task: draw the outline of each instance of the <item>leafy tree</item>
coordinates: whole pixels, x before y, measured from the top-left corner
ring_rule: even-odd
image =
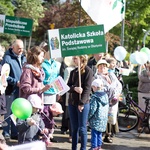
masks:
[[[45,12],[45,17],[40,19],[39,20],[39,26],[37,31],[35,34],[36,36],[34,37],[39,37],[38,41],[44,40],[47,38],[46,35],[48,29],[51,29],[51,25],[54,24],[55,26],[55,28],[64,28],[82,26],[95,25],[95,24],[84,10],[83,10],[78,1],[69,2],[66,2],[62,4],[54,4],[56,5],[47,4],[47,9]],[[120,38],[121,37],[117,36],[108,33],[106,36],[106,37],[110,42],[110,47],[114,46],[113,42],[118,44],[118,42]],[[113,37],[115,38],[112,38]]]
[[[60,28],[75,27],[79,25],[80,23],[80,26],[94,24],[94,23],[82,9],[80,16],[81,16],[79,23],[79,11],[80,7],[78,2],[77,4],[77,2],[73,4],[66,2],[66,3],[54,5],[47,5],[47,9],[44,14],[45,14],[45,17],[40,19],[39,18],[39,23],[38,32],[35,34],[38,34],[38,37],[42,37],[38,40],[40,40],[44,39],[44,34],[48,31],[46,30],[50,29],[50,25],[54,23],[55,24],[55,28]]]
[[[19,17],[29,18],[33,19],[33,31],[35,31],[37,26],[39,25],[38,20],[40,18],[44,17],[43,11],[44,11],[41,1],[42,0],[31,0],[33,1],[29,0],[16,0],[14,1],[16,8],[15,15]]]
[[[3,14],[13,16],[14,14],[14,7],[11,2],[11,0],[0,0],[0,14]]]
[[[14,16],[14,11],[15,7],[12,5],[11,0],[0,0],[0,14],[2,14],[10,16]],[[6,34],[0,33],[0,44],[5,47],[6,47],[6,50],[7,48],[16,38],[16,36],[11,34]]]
[[[7,49],[17,37],[15,36],[17,35],[12,34],[8,34],[4,33],[6,34],[0,34],[0,44],[3,46]]]
[[[43,0],[43,3],[48,3],[52,5],[54,5],[60,3],[60,0]]]
[[[147,4],[150,2],[149,0],[145,0],[143,4],[143,1],[141,0],[128,1],[130,0],[127,1],[127,5],[126,20],[128,20],[130,24],[131,25],[126,27],[126,36],[127,46],[130,47],[131,51],[137,50],[136,49],[139,40],[139,44],[142,45],[143,36],[144,36],[142,29],[150,29],[150,5]]]
[[[143,4],[143,1],[141,0],[135,0],[129,1],[131,0],[126,0],[126,5],[125,22],[125,26],[124,45],[128,52],[133,52],[136,50],[140,49],[141,45],[142,47],[142,42],[144,35],[142,29],[146,29],[146,30],[150,29],[150,5],[147,4],[150,2],[150,0],[145,0]],[[119,24],[111,30],[109,31],[114,34],[120,36],[121,34],[121,23]],[[146,45],[149,46],[150,46],[150,37],[147,37],[146,40]]]
[[[25,18],[29,18],[33,19],[33,26],[32,30],[35,31],[39,24],[38,22],[39,18],[40,18],[44,17],[43,10],[44,12],[44,7],[42,5],[42,1],[40,0],[14,0],[14,4],[16,8],[15,13],[16,16]],[[30,36],[29,41],[28,43],[26,41],[26,38],[24,38],[24,41],[25,44],[26,42],[27,44],[27,46],[26,43],[25,45],[26,50],[27,49],[29,49],[30,49],[31,44],[32,45],[31,41],[31,37]],[[28,44],[28,47],[28,48],[27,47]]]

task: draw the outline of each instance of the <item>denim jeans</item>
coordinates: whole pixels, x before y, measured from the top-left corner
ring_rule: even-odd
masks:
[[[91,148],[96,148],[101,146],[102,144],[102,132],[97,131],[93,129],[91,129]]]
[[[11,109],[11,105],[14,100],[15,99],[16,99],[14,95],[13,94],[11,95],[6,95],[6,104],[7,112],[4,116],[4,119],[6,119],[6,121],[8,124],[8,126],[4,127],[3,128],[3,135],[8,134],[10,134],[9,132],[11,131],[11,136],[14,137],[18,136],[17,128],[16,127],[13,122],[9,116],[12,114]]]
[[[72,150],[77,150],[77,146],[79,133],[80,133],[81,141],[81,146],[80,150],[86,150],[87,140],[87,124],[88,118],[89,108],[89,104],[85,104],[84,107],[84,108],[81,113],[78,109],[78,106],[70,105],[68,106],[70,118],[71,127],[72,131]]]

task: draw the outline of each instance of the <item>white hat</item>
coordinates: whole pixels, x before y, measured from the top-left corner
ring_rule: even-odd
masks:
[[[36,108],[42,109],[43,108],[42,103],[42,101],[40,97],[36,94],[31,94],[28,98],[28,99],[33,107]]]
[[[106,60],[102,59],[98,61],[96,65],[97,67],[101,64],[106,64],[108,68],[109,66],[109,65]]]
[[[94,79],[91,85],[92,86],[98,87],[102,87],[103,85],[103,83],[101,79]]]
[[[59,114],[61,114],[65,111],[62,110],[62,107],[60,103],[57,102],[55,103],[51,106],[50,107],[51,111],[55,112]]]

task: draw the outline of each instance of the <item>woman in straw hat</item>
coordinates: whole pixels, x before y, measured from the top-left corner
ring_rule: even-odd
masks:
[[[110,103],[110,106],[117,105],[118,105],[118,100],[120,95],[122,91],[122,85],[119,81],[116,76],[113,72],[108,72],[108,70],[109,64],[105,61],[107,60],[102,59],[97,62],[97,73],[95,74],[95,78],[101,79],[103,81],[104,89],[104,90],[108,95]],[[114,142],[113,141],[110,136],[112,128],[112,125],[108,123],[107,128],[106,134],[105,135],[104,142],[110,143]],[[119,131],[117,127],[115,132]]]

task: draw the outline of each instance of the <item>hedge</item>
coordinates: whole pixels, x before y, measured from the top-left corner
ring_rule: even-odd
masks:
[[[133,93],[133,94],[132,97],[133,95],[133,100],[136,102],[138,102],[138,90],[137,92],[138,84],[138,78],[137,73],[130,73],[130,75],[128,76],[123,76],[123,80],[125,85],[128,84],[129,90],[130,91],[134,92]]]

